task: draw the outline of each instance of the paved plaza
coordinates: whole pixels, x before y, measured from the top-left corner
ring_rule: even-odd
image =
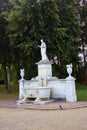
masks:
[[[53,102],[48,104],[42,105],[37,105],[27,104],[17,105],[16,103],[17,99],[10,99],[6,100],[1,100],[0,103],[0,130],[87,130],[87,102],[81,102],[69,103],[60,101],[58,102]]]
[[[62,110],[44,110],[36,110],[22,109],[2,108],[0,108],[0,130],[87,130],[87,107],[85,108],[74,109]]]

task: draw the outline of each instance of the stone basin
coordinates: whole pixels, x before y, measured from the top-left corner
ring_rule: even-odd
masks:
[[[23,94],[24,98],[45,98],[49,99],[50,97],[51,91],[51,87],[33,87],[29,88],[24,88],[23,90]]]

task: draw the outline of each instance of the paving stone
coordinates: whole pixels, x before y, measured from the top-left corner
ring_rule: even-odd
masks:
[[[8,99],[6,100],[0,100],[0,107],[9,108],[21,108],[25,109],[40,110],[60,110],[73,109],[85,107],[87,107],[87,102],[82,101],[84,102],[73,102],[59,101],[51,102],[47,104],[42,104],[40,105],[29,103],[17,105],[17,99]]]

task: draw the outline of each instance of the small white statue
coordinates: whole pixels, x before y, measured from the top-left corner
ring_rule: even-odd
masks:
[[[46,46],[45,42],[41,39],[41,46],[39,46],[41,49],[41,54],[42,60],[47,60],[48,58],[46,52]]]
[[[67,71],[67,72],[69,75],[70,77],[72,73],[72,63],[68,65],[66,65]]]
[[[24,69],[20,69],[20,74],[22,81],[24,78]]]

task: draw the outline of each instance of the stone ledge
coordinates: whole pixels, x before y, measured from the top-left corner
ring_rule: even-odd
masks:
[[[37,65],[46,64],[52,64],[52,62],[47,59],[48,60],[42,60],[36,63]]]

